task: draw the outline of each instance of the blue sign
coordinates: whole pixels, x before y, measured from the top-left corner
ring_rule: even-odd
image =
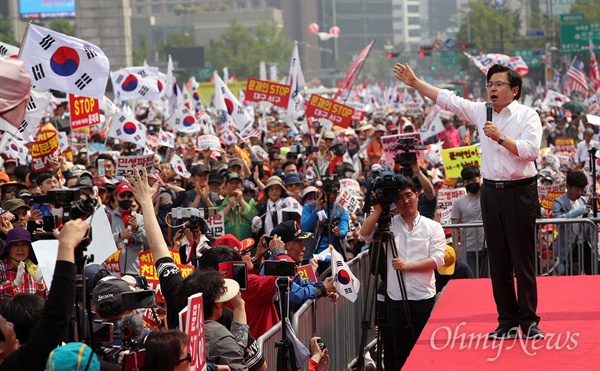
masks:
[[[52,1],[44,0],[19,0],[19,9],[21,17],[43,18],[66,17],[75,17],[75,0],[56,0]]]
[[[527,31],[526,34],[527,37],[543,37],[545,34],[543,30],[530,30],[532,31]]]
[[[451,50],[455,48],[456,44],[456,40],[448,38],[445,42],[445,47],[449,50]]]

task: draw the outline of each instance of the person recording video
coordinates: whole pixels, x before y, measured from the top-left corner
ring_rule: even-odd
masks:
[[[389,356],[393,354],[393,365],[390,369],[401,369],[406,361],[420,334],[428,320],[434,305],[436,292],[434,270],[444,265],[445,245],[445,236],[441,224],[422,216],[418,210],[417,188],[411,179],[406,179],[406,189],[399,191],[399,199],[393,203],[399,212],[391,220],[390,231],[394,236],[396,255],[389,251],[382,251],[386,256],[386,278],[387,286],[385,302],[387,319],[396,318],[396,321],[388,321],[388,331],[385,332],[384,343],[386,347],[386,365],[389,360]],[[383,212],[383,206],[379,202],[374,207],[374,211],[365,219],[360,232],[362,239],[368,243],[372,242],[376,224]],[[412,320],[412,331],[408,324],[403,301],[408,301],[408,306]],[[406,281],[406,298],[401,294],[400,279]],[[397,275],[396,270],[401,272],[400,278],[396,279]],[[371,197],[375,197],[374,192]]]

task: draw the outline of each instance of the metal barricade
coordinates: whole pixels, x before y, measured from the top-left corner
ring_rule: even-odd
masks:
[[[299,340],[309,348],[312,336],[320,336],[328,348],[330,356],[330,370],[346,370],[349,363],[356,358],[360,344],[362,312],[368,299],[366,294],[367,283],[374,279],[370,274],[368,252],[363,252],[348,263],[351,270],[361,283],[361,288],[354,304],[343,297],[336,304],[325,298],[307,301],[297,310],[292,319],[292,325]],[[537,275],[553,275],[598,274],[598,234],[596,228],[596,219],[537,219],[536,224],[536,263]],[[277,350],[274,344],[281,339],[281,322],[257,339],[270,369],[276,369],[277,359]],[[483,223],[476,223],[444,225],[443,227],[452,229],[453,240],[457,242],[459,230],[464,235],[468,228],[483,228]],[[371,317],[371,327],[368,331],[367,338],[370,342],[375,336],[373,320]],[[467,244],[460,244],[460,256],[466,261]],[[308,365],[302,365],[301,370],[307,370]],[[567,244],[560,244],[564,240]]]
[[[328,348],[330,356],[330,370],[345,370],[349,362],[356,357],[360,340],[360,326],[363,307],[366,297],[365,293],[367,280],[371,279],[369,272],[369,261],[367,252],[363,252],[348,263],[349,268],[361,283],[361,287],[357,300],[353,303],[342,297],[335,304],[327,298],[323,298],[316,300],[308,300],[296,311],[291,320],[295,332],[299,340],[309,348],[312,336],[320,336]],[[277,350],[274,344],[281,339],[281,322],[257,339],[270,369],[275,369],[277,361]],[[374,325],[366,335],[369,340],[374,337]],[[307,370],[308,365],[303,365],[300,369]]]
[[[598,220],[577,218],[573,219],[558,218],[554,219],[537,219],[536,224],[536,272],[537,276],[558,275],[598,274],[598,235],[595,224]],[[467,231],[474,229],[480,230],[483,226],[482,222],[444,225],[443,227],[452,230],[452,241],[459,241],[459,236],[465,236]],[[462,238],[458,247],[460,255],[460,260],[466,262],[467,251],[475,249],[468,245],[468,241]],[[477,251],[477,257],[486,251]],[[479,268],[474,274],[479,277]],[[455,242],[453,247],[457,247]]]

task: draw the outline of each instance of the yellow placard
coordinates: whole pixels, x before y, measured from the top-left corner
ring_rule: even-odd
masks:
[[[476,144],[471,146],[465,146],[442,150],[442,157],[444,165],[446,178],[456,178],[460,177],[461,170],[466,166],[469,165],[481,166],[481,158],[480,147]]]

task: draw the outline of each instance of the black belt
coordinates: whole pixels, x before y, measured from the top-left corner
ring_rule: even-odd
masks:
[[[521,179],[517,180],[505,181],[495,181],[491,180],[483,179],[483,184],[488,187],[499,189],[506,189],[531,184],[537,177],[533,177],[531,178]]]

